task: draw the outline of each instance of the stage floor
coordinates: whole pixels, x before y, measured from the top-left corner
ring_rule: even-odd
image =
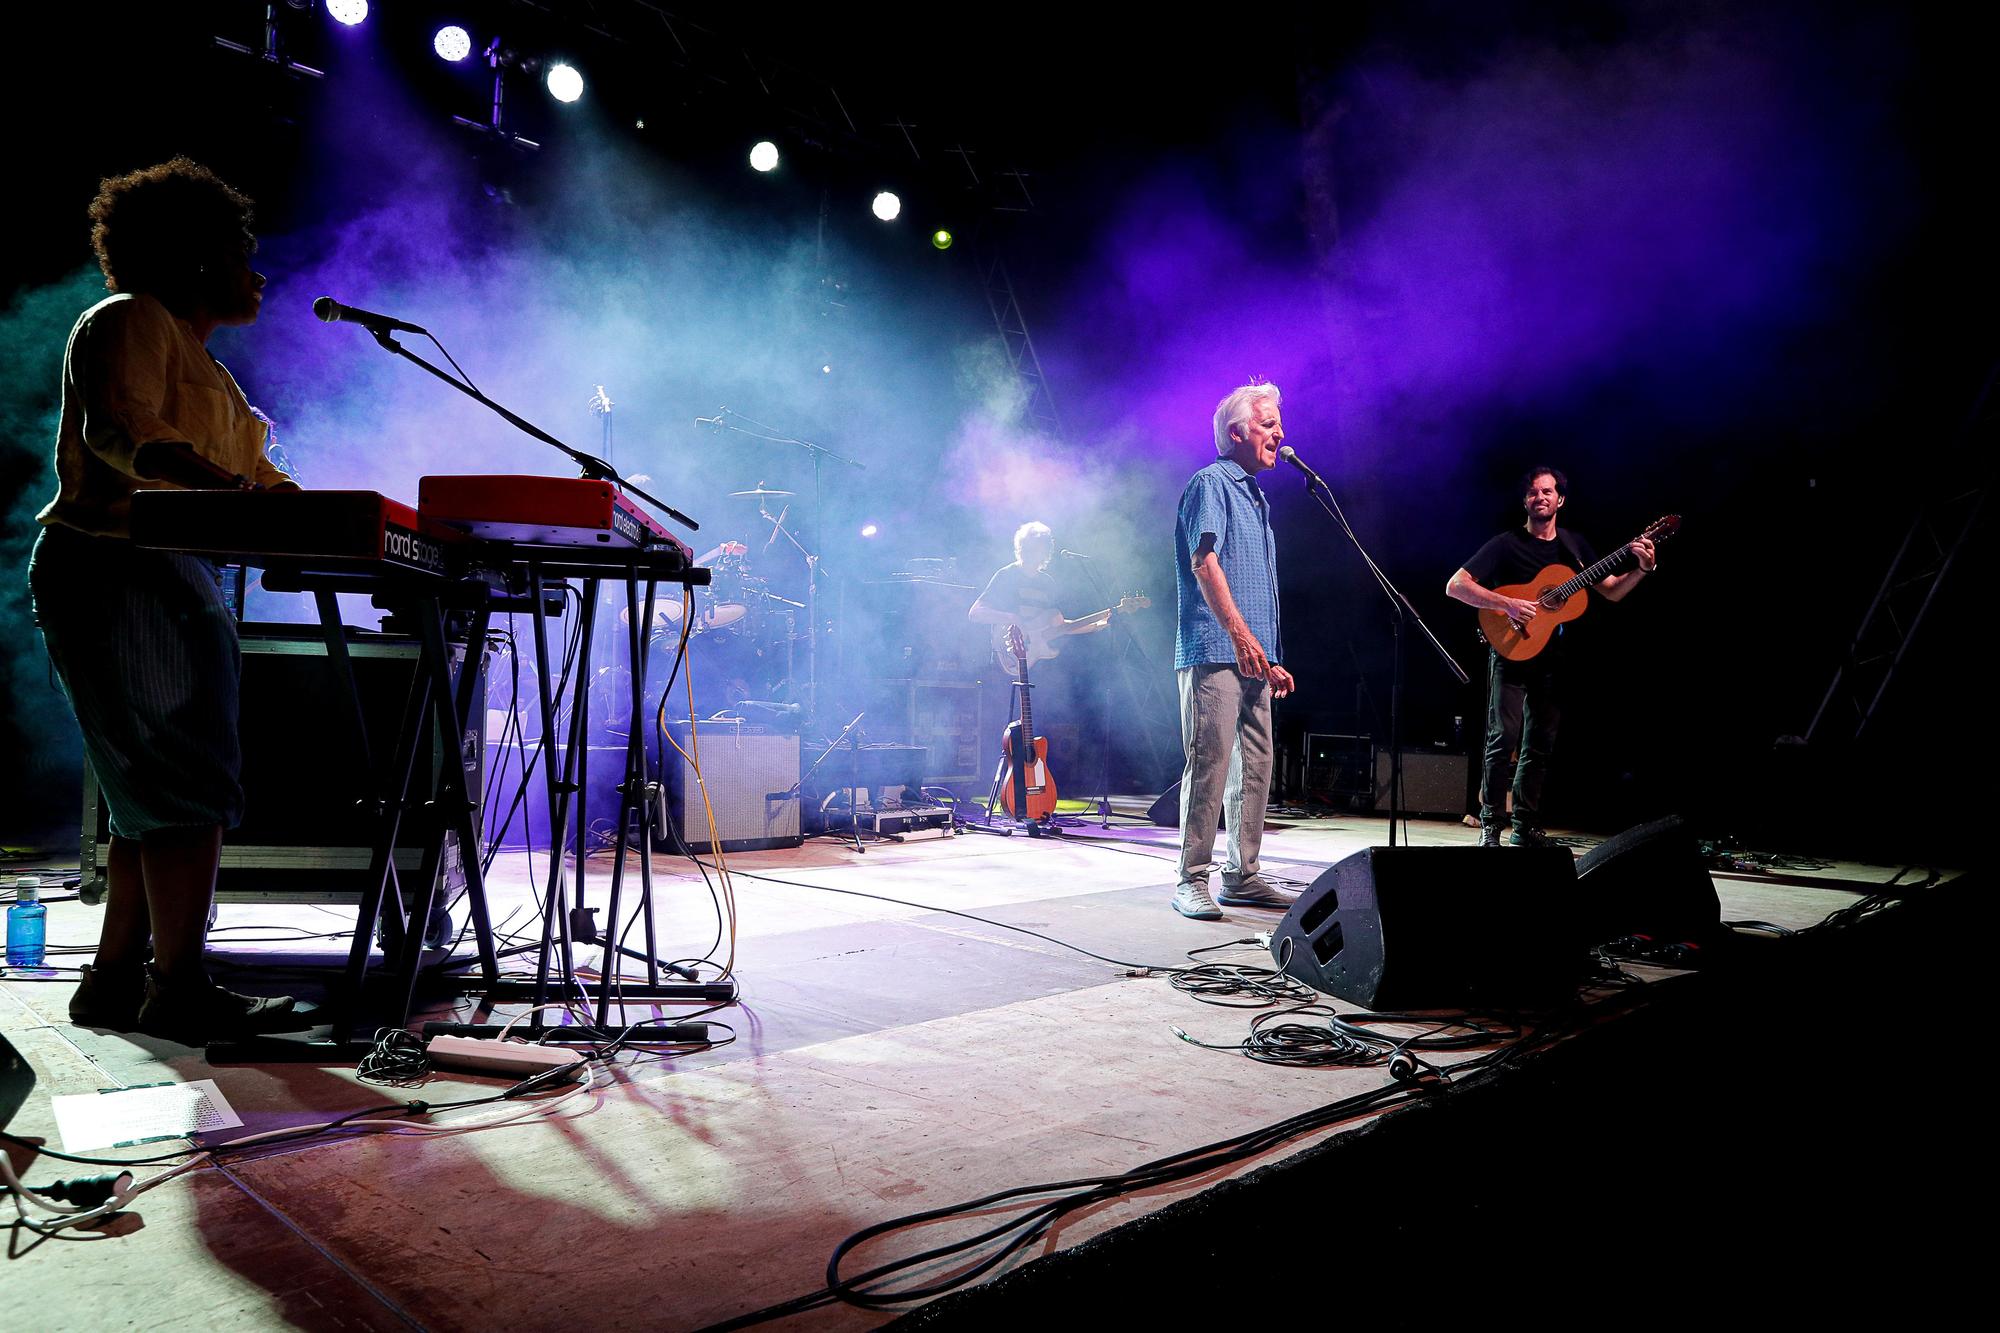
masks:
[[[1278,912],[1230,909],[1222,922],[1189,922],[1169,910],[1176,834],[1120,819],[1107,832],[1090,822],[1057,839],[968,835],[853,847],[824,839],[790,851],[733,855],[740,1003],[711,1016],[737,1033],[728,1046],[622,1065],[613,1084],[553,1115],[482,1131],[427,1138],[382,1135],[271,1148],[196,1171],[143,1197],[113,1235],[41,1241],[17,1227],[3,1272],[11,1310],[40,1310],[51,1325],[368,1328],[695,1328],[819,1288],[832,1246],[865,1225],[1018,1185],[1115,1172],[1385,1084],[1382,1069],[1287,1069],[1181,1041],[1238,1042],[1250,1012],[1202,1005],[1142,968],[1185,965],[1188,951],[1269,931]],[[198,1050],[67,1025],[68,983],[8,979],[0,988],[0,1022],[40,1079],[10,1132],[56,1138],[49,1095],[213,1077],[252,1134],[416,1096],[435,1102],[497,1089],[506,1081],[437,1074],[419,1092],[362,1085],[348,1066],[207,1066]],[[1891,879],[1897,868],[1845,865],[1773,876],[1718,876],[1724,916],[1803,928]],[[343,948],[298,937],[346,930],[352,909],[260,904],[223,906],[214,941],[237,959]],[[1351,851],[1384,841],[1384,823],[1352,817],[1273,821],[1265,843],[1266,873],[1301,886]],[[703,955],[717,931],[711,895],[686,861],[659,855],[653,864],[662,954]],[[1010,1266],[1080,1241],[1216,1184],[1218,1174],[1079,1212]],[[511,931],[533,917],[529,857],[513,852],[496,860],[491,896]],[[97,910],[71,900],[50,906],[51,945],[86,946],[96,938]],[[784,1321],[790,1327],[871,1327],[891,1317],[836,1304]],[[1458,824],[1413,821],[1415,844],[1465,844],[1474,835]],[[942,909],[978,914],[1123,961],[1120,965]],[[604,905],[609,857],[590,860],[589,902]],[[1347,1127],[1294,1141],[1234,1173],[1266,1165]],[[1247,947],[1212,957],[1258,964],[1269,956]],[[60,1172],[46,1158],[24,1174],[36,1184]]]

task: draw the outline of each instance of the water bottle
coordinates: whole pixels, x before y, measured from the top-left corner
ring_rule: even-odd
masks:
[[[46,938],[46,906],[39,901],[39,883],[34,877],[24,876],[16,881],[16,901],[7,911],[6,960],[8,967],[39,968],[44,962]]]

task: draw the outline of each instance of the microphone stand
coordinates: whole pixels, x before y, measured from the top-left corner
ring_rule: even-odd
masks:
[[[1153,676],[1144,651],[1129,626],[1120,624],[1120,616],[1113,615],[1108,625],[1114,639],[1119,676],[1134,710],[1133,720],[1145,742],[1155,771],[1161,768],[1161,759],[1151,718],[1144,716],[1147,701],[1134,683],[1132,657],[1135,653],[1147,670],[1145,679]],[[1106,676],[1104,693],[1104,732],[1100,771],[1100,827],[1108,830],[1110,811],[1109,796],[1112,738],[1111,678]],[[1096,602],[1116,607],[1089,557],[1079,553],[1062,552],[1086,577]]]
[[[388,351],[410,361],[450,386],[483,405],[528,435],[564,453],[577,465],[584,477],[610,481],[622,490],[637,496],[690,530],[698,531],[700,525],[682,512],[624,479],[608,462],[566,444],[488,397],[467,379],[460,381],[398,343],[389,331],[371,331],[378,344]]]
[[[1389,847],[1397,846],[1397,818],[1403,811],[1403,757],[1401,747],[1401,691],[1404,672],[1404,627],[1410,623],[1417,627],[1461,685],[1469,684],[1469,676],[1437,638],[1414,607],[1366,551],[1325,482],[1314,474],[1307,472],[1300,466],[1308,491],[1348,538],[1394,610],[1391,696],[1390,703],[1390,738]]]

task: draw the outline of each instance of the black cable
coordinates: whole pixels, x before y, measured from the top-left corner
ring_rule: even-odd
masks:
[[[1048,1233],[1058,1219],[1072,1212],[1134,1192],[1192,1178],[1257,1156],[1293,1138],[1431,1094],[1435,1084],[1395,1084],[1346,1098],[1234,1137],[1161,1158],[1122,1173],[1020,1187],[873,1225],[851,1234],[836,1247],[828,1261],[826,1285],[817,1291],[706,1327],[704,1333],[742,1328],[840,1301],[870,1309],[885,1309],[931,1298],[975,1280]],[[978,1234],[842,1277],[841,1260],[866,1243],[896,1232],[979,1213],[1018,1200],[1027,1210]],[[880,1280],[983,1248],[993,1251],[966,1268],[924,1286],[890,1291]],[[1030,1206],[1024,1202],[1045,1195],[1060,1196]]]

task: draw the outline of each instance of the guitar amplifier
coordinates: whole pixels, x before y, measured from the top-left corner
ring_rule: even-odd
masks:
[[[1467,813],[1467,787],[1471,758],[1465,754],[1427,750],[1404,750],[1403,755],[1404,814],[1460,817]],[[1373,809],[1387,813],[1390,797],[1390,754],[1386,749],[1376,752]]]
[[[710,721],[699,723],[700,783],[691,760],[696,754],[693,731],[688,721],[670,721],[667,725],[673,744],[668,747],[662,787],[666,818],[656,833],[656,849],[680,851],[683,839],[688,852],[711,854],[718,841],[724,852],[800,846],[800,737],[795,733],[777,733],[764,726],[740,722]],[[711,838],[709,819],[712,810],[715,834]]]

